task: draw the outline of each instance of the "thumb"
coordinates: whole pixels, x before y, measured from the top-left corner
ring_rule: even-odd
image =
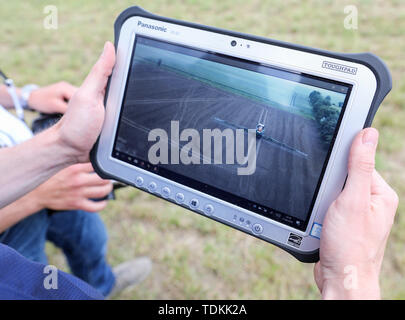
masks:
[[[108,79],[112,72],[113,67],[115,63],[115,53],[114,46],[111,42],[107,41],[105,44],[103,52],[85,80],[81,88],[83,90],[91,97],[100,95],[104,96],[105,87],[106,87]]]
[[[364,196],[370,196],[371,190],[372,178],[375,165],[375,157],[378,140],[378,131],[373,128],[366,128],[359,133],[354,140],[350,152],[348,164],[348,175],[344,192],[351,194],[356,194],[361,197]]]

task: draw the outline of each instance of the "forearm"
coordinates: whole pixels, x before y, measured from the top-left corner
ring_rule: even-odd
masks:
[[[1,176],[0,191],[0,209],[11,203],[30,191],[34,189],[43,182],[62,169],[70,165],[77,163],[77,159],[74,154],[74,150],[62,143],[59,132],[59,125],[56,125],[51,128],[38,135],[26,142],[11,148],[0,149],[0,172]]]
[[[4,85],[0,85],[0,105],[4,106],[6,108],[12,108],[14,104],[13,103],[12,99],[8,91],[7,92],[7,87]],[[22,91],[18,88],[16,88],[16,91],[17,95],[20,95],[20,91]]]
[[[41,204],[40,200],[35,194],[35,190],[12,203],[0,210],[0,233],[11,227],[19,222],[25,218],[37,212],[44,208]]]

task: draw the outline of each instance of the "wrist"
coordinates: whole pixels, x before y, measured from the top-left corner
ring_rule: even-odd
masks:
[[[72,165],[83,162],[81,159],[83,157],[82,153],[73,146],[65,139],[63,134],[62,131],[62,127],[63,117],[62,120],[61,120],[48,130],[54,130],[55,132],[53,136],[55,137],[55,147],[57,148],[60,155],[63,156],[66,161],[66,167]]]
[[[25,211],[30,214],[36,213],[37,212],[45,208],[46,208],[45,201],[43,200],[45,200],[40,193],[38,189],[39,187],[38,188],[29,193],[25,196],[23,198],[27,204],[27,207]]]
[[[376,300],[380,299],[379,274],[372,269],[374,268],[367,268],[370,270],[361,270],[353,265],[345,267],[344,273],[339,275],[340,276],[326,278],[323,283],[322,290],[322,299],[329,300],[366,300],[364,299]]]
[[[30,84],[21,88],[20,93],[19,95],[21,104],[24,109],[31,109],[31,106],[34,110],[35,109],[35,105],[32,101],[32,97],[34,92],[38,89],[39,89],[39,86],[34,84]]]

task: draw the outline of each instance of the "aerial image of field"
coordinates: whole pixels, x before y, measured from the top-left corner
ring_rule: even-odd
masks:
[[[171,121],[179,121],[180,132],[188,128],[196,129],[203,138],[203,129],[245,129],[244,145],[247,153],[247,129],[256,130],[259,123],[264,126],[264,133],[256,136],[256,171],[251,175],[237,175],[238,163],[230,164],[225,163],[227,149],[224,138],[223,145],[223,164],[203,164],[204,148],[212,148],[210,155],[214,155],[214,145],[206,146],[201,139],[201,150],[197,156],[201,158],[201,164],[169,164],[164,166],[170,170],[296,217],[305,220],[320,176],[329,145],[321,133],[321,123],[325,122],[325,117],[318,120],[312,106],[322,97],[327,97],[332,110],[339,110],[344,101],[345,95],[211,61],[142,44],[137,44],[117,139],[116,150],[147,160],[148,150],[155,142],[148,142],[148,134],[152,129],[159,128],[163,129],[169,134],[169,145],[181,148],[187,143],[170,139]],[[334,120],[333,131],[338,116]],[[312,104],[309,97],[313,97]]]

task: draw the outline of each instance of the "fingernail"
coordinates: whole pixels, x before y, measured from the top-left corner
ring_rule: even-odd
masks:
[[[376,146],[378,141],[378,132],[377,130],[373,128],[368,128],[370,129],[366,129],[363,135],[362,140],[363,144],[374,146]]]

